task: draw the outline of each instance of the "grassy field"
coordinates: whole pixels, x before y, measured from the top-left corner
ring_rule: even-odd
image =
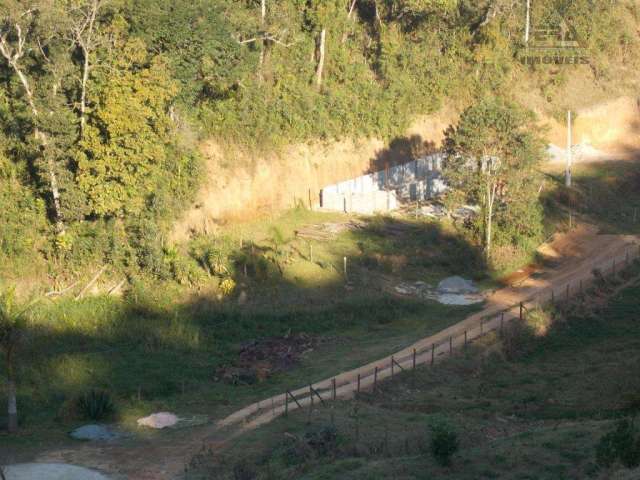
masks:
[[[27,455],[31,449],[69,443],[66,432],[87,421],[74,415],[74,398],[92,388],[109,390],[119,410],[115,420],[122,428],[143,435],[135,426],[135,418],[153,411],[170,410],[184,415],[205,414],[216,418],[238,407],[287,388],[295,388],[384,356],[466,317],[473,308],[444,306],[430,301],[397,298],[389,293],[398,282],[422,280],[434,284],[450,274],[471,277],[488,287],[496,286],[497,273],[488,271],[477,247],[468,243],[450,223],[411,218],[372,217],[358,218],[335,213],[312,212],[299,208],[270,219],[229,226],[177,248],[200,259],[204,251],[232,260],[224,265],[236,284],[234,293],[225,298],[220,292],[220,276],[206,275],[197,289],[171,282],[152,283],[142,278],[122,297],[96,296],[75,302],[71,297],[41,301],[19,356],[18,385],[22,427],[20,435],[10,437],[0,432],[0,441],[14,453]],[[553,191],[546,200],[549,232],[564,224],[569,209],[616,232],[638,232],[639,226],[628,218],[640,202],[631,185],[639,170],[631,163],[577,166],[575,176],[576,189],[570,193],[561,188],[559,171],[548,172]],[[218,368],[235,366],[242,343],[266,337],[283,337],[301,332],[310,335],[318,342],[294,367],[259,383],[232,385],[216,380]],[[359,224],[323,240],[303,239],[296,235],[298,229],[325,224],[344,224],[355,221]],[[601,199],[596,210],[584,202],[586,190]],[[343,275],[343,258],[348,258],[348,276]],[[5,422],[4,409],[0,410],[0,426]]]
[[[419,220],[397,220],[375,217],[362,220],[360,229],[342,232],[329,241],[313,241],[313,260],[307,256],[309,241],[295,237],[295,230],[306,225],[354,220],[348,216],[295,210],[273,219],[228,229],[205,240],[232,258],[240,252],[254,252],[266,259],[268,269],[263,277],[232,264],[236,293],[219,300],[219,278],[212,276],[205,280],[198,292],[178,284],[136,282],[122,298],[106,296],[88,297],[78,302],[70,298],[39,302],[18,357],[18,399],[22,428],[18,437],[0,433],[1,457],[11,451],[12,458],[27,458],[32,450],[70,443],[66,432],[88,420],[78,416],[73,405],[78,395],[95,388],[107,390],[117,403],[116,423],[137,435],[145,435],[135,425],[135,419],[155,411],[171,410],[181,415],[204,414],[216,418],[243,405],[287,388],[296,388],[391,353],[468,316],[476,307],[450,307],[430,301],[398,298],[389,294],[389,288],[399,281],[420,279],[435,282],[450,274],[470,274],[475,268],[478,252],[446,226]],[[316,340],[312,351],[305,354],[292,368],[270,376],[267,380],[236,385],[219,380],[218,368],[235,366],[242,343],[268,337],[282,338],[304,333]],[[349,279],[343,278],[342,259],[349,257]],[[241,290],[248,294],[244,303],[238,303]],[[0,425],[5,421],[3,408]]]
[[[613,290],[613,283],[601,288],[598,301],[582,299],[564,312],[556,312],[556,320],[546,334],[530,340],[514,359],[506,360],[499,337],[490,336],[434,368],[422,368],[401,374],[393,381],[384,383],[376,394],[363,394],[359,400],[338,402],[312,411],[300,411],[239,438],[226,451],[194,461],[190,478],[245,479],[404,479],[447,478],[457,479],[502,478],[515,479],[638,478],[640,471],[625,470],[619,464],[607,469],[596,464],[595,448],[602,435],[610,430],[617,419],[635,415],[640,407],[640,303],[640,285],[637,281],[606,302],[603,293]],[[429,425],[446,420],[458,433],[461,447],[448,468],[436,464],[429,452]],[[326,432],[337,433],[335,439]]]

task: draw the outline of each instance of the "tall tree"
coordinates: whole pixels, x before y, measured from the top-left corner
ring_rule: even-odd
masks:
[[[140,39],[128,40],[120,26],[115,26],[111,35],[113,42],[107,56],[100,62],[104,65],[95,73],[96,80],[93,87],[94,107],[87,121],[84,138],[79,144],[76,179],[80,188],[87,196],[92,214],[100,216],[119,216],[129,213],[139,213],[144,208],[146,200],[153,192],[159,176],[163,175],[162,167],[166,157],[166,148],[170,141],[171,122],[168,113],[169,108],[177,93],[177,85],[167,75],[167,64],[160,58],[149,58],[146,46]]]
[[[69,14],[71,18],[71,23],[70,27],[73,40],[82,53],[82,69],[79,104],[80,118],[80,138],[84,138],[84,133],[86,121],[87,95],[87,86],[92,65],[92,59],[99,44],[99,33],[97,30],[100,10],[104,7],[106,0],[72,0],[69,6]]]
[[[30,77],[27,65],[27,57],[29,52],[40,52],[44,57],[44,52],[38,30],[39,15],[43,13],[40,9],[39,3],[34,1],[20,2],[11,1],[6,3],[0,10],[1,19],[0,24],[0,55],[18,79],[23,90],[25,99],[32,116],[32,127],[34,137],[40,148],[40,153],[44,160],[52,202],[52,208],[58,233],[64,233],[65,229],[61,211],[60,192],[57,170],[54,157],[49,148],[49,138],[40,125],[42,120],[41,109],[38,104],[35,90],[37,78]],[[53,96],[58,94],[58,85],[54,83],[49,87],[56,90],[52,91]]]
[[[529,176],[529,184],[536,175],[536,167],[544,157],[544,142],[536,125],[534,114],[513,103],[494,97],[487,97],[464,111],[457,125],[446,130],[445,145],[448,156],[445,166],[444,175],[452,190],[451,195],[459,194],[465,201],[480,205],[483,243],[487,259],[491,259],[492,248],[494,237],[494,219],[498,205],[502,207],[521,206],[523,202],[535,207],[536,197],[522,197],[519,193]]]

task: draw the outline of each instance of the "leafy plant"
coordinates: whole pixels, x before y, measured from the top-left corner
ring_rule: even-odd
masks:
[[[76,406],[79,414],[84,418],[90,420],[98,421],[106,419],[112,416],[115,412],[115,405],[111,396],[107,391],[102,390],[93,389],[81,395],[77,400]]]
[[[443,420],[432,424],[430,428],[431,432],[430,446],[430,450],[437,463],[443,466],[450,466],[453,455],[459,450],[459,440],[458,435],[454,428],[447,422]]]
[[[629,419],[622,419],[615,423],[615,428],[603,436],[596,447],[596,459],[598,464],[605,467],[610,467],[617,461],[628,468],[634,468],[640,465],[640,438],[636,427],[633,420]]]

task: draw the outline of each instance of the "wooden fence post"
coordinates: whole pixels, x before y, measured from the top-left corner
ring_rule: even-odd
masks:
[[[524,303],[520,302],[519,307],[519,319],[522,320],[523,320],[523,304]]]
[[[464,333],[464,348],[468,347],[467,346],[467,330],[465,330]]]
[[[361,393],[360,392],[361,382],[361,376],[362,375],[358,374],[357,379],[357,394]]]
[[[392,355],[391,360],[391,366],[390,364],[391,370],[391,378],[393,378],[394,374],[394,358]]]
[[[332,395],[332,399],[335,401],[337,397],[336,384],[336,380],[334,377],[332,380],[332,388],[333,392]]]
[[[432,344],[431,353],[431,365],[434,365],[435,353],[435,344]]]
[[[552,305],[555,305],[555,295],[553,287],[551,290],[551,301]]]
[[[414,347],[413,352],[412,365],[412,369],[415,370],[416,366],[416,350]]]
[[[375,393],[377,389],[377,381],[378,371],[378,367],[376,366],[374,370],[374,385],[373,389]]]
[[[288,392],[286,392],[285,395],[285,409],[284,416],[286,417],[288,414]]]

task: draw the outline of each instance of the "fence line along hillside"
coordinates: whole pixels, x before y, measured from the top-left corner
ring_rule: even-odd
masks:
[[[218,422],[219,428],[241,423],[246,428],[254,428],[290,411],[311,405],[315,402],[323,403],[331,400],[351,398],[360,391],[375,390],[378,382],[392,377],[400,372],[412,369],[419,365],[433,365],[469,342],[482,336],[502,328],[513,319],[521,319],[526,311],[537,306],[568,301],[573,296],[584,292],[587,287],[594,282],[595,276],[590,273],[598,269],[602,275],[614,275],[640,256],[640,251],[637,246],[628,244],[624,252],[597,264],[587,275],[578,275],[558,285],[541,289],[504,308],[499,305],[484,310],[429,337],[425,338],[394,354],[361,367],[292,391],[288,391],[245,407]]]

